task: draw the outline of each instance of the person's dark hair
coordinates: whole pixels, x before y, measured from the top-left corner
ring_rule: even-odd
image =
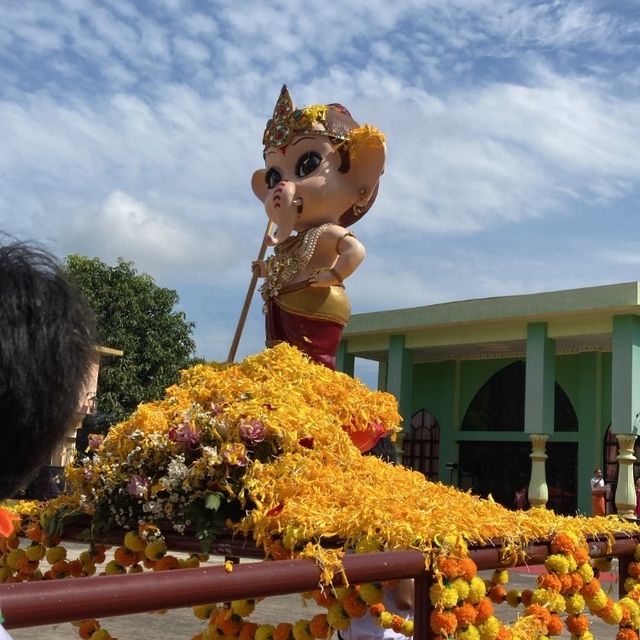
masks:
[[[77,417],[83,387],[91,364],[97,356],[94,316],[83,297],[73,288],[55,259],[43,249],[26,243],[12,242],[0,247],[0,498],[11,496],[50,457],[52,450]]]

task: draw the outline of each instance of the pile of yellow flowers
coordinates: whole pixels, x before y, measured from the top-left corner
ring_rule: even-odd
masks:
[[[568,613],[565,623],[575,640],[590,640],[581,611],[586,606],[609,623],[622,625],[619,640],[639,640],[627,633],[640,619],[640,587],[629,583],[630,601],[611,603],[594,581],[585,541],[588,535],[639,534],[639,527],[614,517],[564,517],[547,510],[511,511],[496,503],[429,480],[421,474],[360,453],[350,438],[354,433],[384,429],[394,438],[400,423],[396,401],[390,394],[371,391],[358,381],[314,363],[289,345],[280,345],[233,365],[198,365],[186,371],[161,401],[141,405],[129,419],[112,428],[104,441],[95,443],[90,456],[66,469],[68,493],[48,503],[26,528],[34,550],[16,551],[15,541],[0,543],[0,581],[92,575],[103,551],[95,546],[77,561],[68,561],[58,549],[65,518],[78,514],[91,515],[94,528],[131,530],[104,572],[117,573],[197,565],[195,556],[187,565],[168,555],[159,528],[192,532],[205,542],[225,527],[244,534],[264,548],[266,557],[313,557],[323,568],[323,582],[330,585],[346,550],[419,549],[436,580],[429,597],[434,608],[430,623],[435,635],[463,640],[507,640],[512,637],[541,638],[561,632],[560,613]],[[369,610],[381,625],[411,636],[412,622],[384,609],[379,584],[320,591],[313,597],[326,603],[329,612],[314,619],[272,628],[242,620],[252,607],[248,604],[204,605],[195,614],[209,622],[198,640],[238,637],[242,640],[323,640]],[[479,578],[467,546],[500,539],[504,552],[515,554],[532,540],[553,540],[555,547],[539,587],[530,594],[506,592],[504,573],[497,572],[488,584]],[[522,617],[509,629],[494,615],[493,605],[503,602],[524,607]],[[110,636],[96,621],[82,621],[81,637],[96,640]],[[50,570],[40,573],[38,562],[45,558],[52,561]]]

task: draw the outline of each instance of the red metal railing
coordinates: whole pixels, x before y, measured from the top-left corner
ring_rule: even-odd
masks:
[[[316,588],[320,579],[320,570],[312,560],[282,560],[235,565],[230,573],[221,566],[171,571],[9,584],[0,584],[0,605],[7,629],[52,624],[94,617],[99,618],[163,609],[186,607],[207,602],[224,602],[228,600],[298,593]],[[353,584],[401,578],[414,578],[416,591],[414,629],[415,640],[426,640],[433,637],[429,626],[430,606],[427,591],[431,583],[431,573],[425,570],[424,555],[417,550],[347,555],[342,562],[348,579]],[[591,556],[614,556],[620,558],[620,584],[625,581],[627,564],[632,558],[638,542],[636,538],[620,537],[610,547],[606,541],[589,540]],[[503,559],[501,547],[472,548],[470,554],[480,570],[513,565]],[[538,543],[524,548],[526,564],[542,564],[549,553],[548,543]],[[340,576],[336,576],[336,586],[342,583]]]

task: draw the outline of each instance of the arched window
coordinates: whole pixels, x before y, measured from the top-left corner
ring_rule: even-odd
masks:
[[[480,389],[470,404],[462,422],[461,429],[469,431],[524,431],[525,385],[526,366],[524,361],[517,361],[505,367],[492,376]],[[555,404],[554,427],[555,431],[578,431],[578,419],[569,399],[563,389],[556,382],[555,387]]]
[[[403,441],[402,465],[421,472],[430,480],[437,481],[439,470],[439,425],[437,420],[431,412],[424,409],[417,412],[412,416],[410,433],[406,435]]]

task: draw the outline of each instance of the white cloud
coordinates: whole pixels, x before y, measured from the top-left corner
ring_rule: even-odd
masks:
[[[147,205],[124,192],[114,190],[96,212],[79,211],[72,215],[65,233],[59,241],[65,253],[81,251],[95,255],[112,264],[120,257],[135,256],[136,265],[143,271],[164,275],[176,269],[189,273],[199,269],[222,269],[232,257],[232,245],[230,236],[224,229],[198,230],[180,225],[179,220],[150,209]]]
[[[139,10],[134,2],[110,0],[97,9],[82,0],[52,0],[46,3],[12,3],[4,10],[0,34],[0,228],[47,241],[65,252],[84,252],[111,261],[122,254],[140,269],[172,279],[190,316],[197,319],[206,357],[225,347],[267,219],[249,187],[251,172],[261,164],[261,134],[283,81],[289,85],[296,102],[342,101],[358,120],[380,126],[389,138],[389,159],[377,204],[358,230],[372,252],[348,285],[356,309],[427,304],[447,299],[570,286],[574,283],[628,278],[635,247],[609,253],[598,251],[604,229],[610,246],[630,233],[614,229],[619,207],[628,206],[640,183],[640,101],[637,63],[629,53],[639,16],[600,4],[572,0],[550,3],[516,0],[361,0],[347,3],[327,0],[305,13],[294,0],[259,2],[164,0]],[[258,348],[262,341],[260,312],[253,309],[245,344]],[[553,237],[565,234],[574,244],[555,246]],[[534,234],[535,242],[521,243],[521,235]]]

